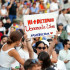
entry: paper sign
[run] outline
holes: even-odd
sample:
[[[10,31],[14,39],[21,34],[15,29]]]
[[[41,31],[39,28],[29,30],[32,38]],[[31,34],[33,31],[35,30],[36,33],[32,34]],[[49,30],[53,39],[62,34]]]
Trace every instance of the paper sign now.
[[[56,14],[48,13],[50,14],[47,13],[45,14],[40,14],[30,15],[26,15],[24,16],[24,20],[25,30],[28,36],[28,38],[37,37],[49,35],[55,35],[56,33],[57,28],[56,27],[56,19],[57,15]]]

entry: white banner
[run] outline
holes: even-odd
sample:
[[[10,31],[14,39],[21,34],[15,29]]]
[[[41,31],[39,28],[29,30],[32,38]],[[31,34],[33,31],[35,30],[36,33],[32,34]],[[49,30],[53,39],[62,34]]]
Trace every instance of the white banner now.
[[[40,14],[30,15],[26,15],[24,16],[24,20],[25,30],[28,36],[28,38],[37,37],[49,35],[55,35],[56,33],[57,28],[56,27],[56,21],[57,15],[55,14],[49,13],[45,13],[47,14]]]

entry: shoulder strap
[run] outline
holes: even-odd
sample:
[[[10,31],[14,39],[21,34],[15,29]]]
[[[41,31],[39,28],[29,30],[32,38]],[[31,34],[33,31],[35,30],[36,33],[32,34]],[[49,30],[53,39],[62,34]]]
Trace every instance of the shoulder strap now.
[[[12,50],[16,48],[12,48],[8,50],[7,49],[7,53]]]

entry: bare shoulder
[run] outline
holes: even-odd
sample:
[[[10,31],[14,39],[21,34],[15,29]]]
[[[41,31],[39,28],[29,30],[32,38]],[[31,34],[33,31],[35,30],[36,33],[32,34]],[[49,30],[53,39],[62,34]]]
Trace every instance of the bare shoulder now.
[[[2,47],[3,52],[4,51],[7,51],[8,50],[7,45],[8,44],[4,44]]]
[[[11,50],[8,52],[9,55],[12,56],[18,53],[15,49],[15,48]]]

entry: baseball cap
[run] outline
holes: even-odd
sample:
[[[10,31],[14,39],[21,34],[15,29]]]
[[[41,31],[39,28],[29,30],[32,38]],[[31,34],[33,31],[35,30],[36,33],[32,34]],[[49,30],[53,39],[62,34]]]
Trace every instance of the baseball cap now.
[[[42,40],[41,41],[45,43],[43,44],[46,44],[49,48],[49,42],[46,40]]]
[[[59,23],[58,26],[63,26],[63,24],[61,23]]]

